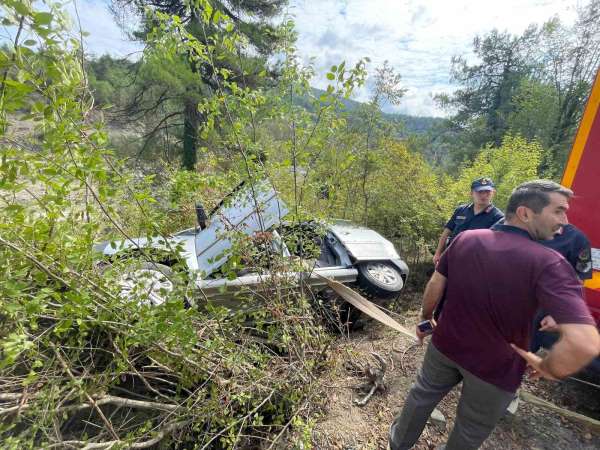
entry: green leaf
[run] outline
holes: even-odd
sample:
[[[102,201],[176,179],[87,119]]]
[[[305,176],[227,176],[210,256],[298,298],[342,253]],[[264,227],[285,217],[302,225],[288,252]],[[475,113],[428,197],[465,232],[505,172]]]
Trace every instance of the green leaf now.
[[[328,72],[326,76],[328,80],[333,80],[335,79],[335,75],[334,74],[330,72],[329,74]]]
[[[29,7],[23,2],[16,2],[12,4],[14,5],[13,6],[17,12],[21,15],[29,15],[30,11]]]
[[[34,14],[34,20],[36,24],[41,25],[47,25],[51,23],[53,18],[53,14],[46,12],[39,12]]]
[[[23,42],[23,45],[30,46],[36,45],[38,43],[34,40],[28,39]]]

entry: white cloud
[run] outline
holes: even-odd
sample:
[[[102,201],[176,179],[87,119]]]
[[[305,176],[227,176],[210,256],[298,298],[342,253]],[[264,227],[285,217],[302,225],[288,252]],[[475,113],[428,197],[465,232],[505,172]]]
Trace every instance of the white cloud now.
[[[505,0],[501,2],[477,0],[432,1],[416,0],[291,0],[290,12],[295,18],[298,34],[298,49],[305,61],[314,56],[318,76],[314,83],[318,87],[325,87],[327,83],[323,75],[330,65],[346,60],[347,64],[354,63],[361,57],[368,56],[372,61],[369,66],[371,70],[388,60],[393,67],[401,73],[404,85],[408,91],[397,111],[419,115],[444,115],[432,100],[432,94],[451,91],[454,87],[450,83],[450,59],[455,54],[470,55],[473,37],[490,31],[494,28],[520,35],[532,22],[540,24],[557,14],[564,22],[571,22],[575,15],[576,0]],[[365,100],[369,94],[365,87],[356,96],[358,100]]]
[[[140,43],[133,42],[128,38],[126,34],[117,24],[108,6],[109,2],[105,0],[76,0],[66,5],[66,9],[72,17],[73,21],[73,28],[78,31],[80,21],[81,29],[89,33],[89,36],[84,37],[84,46],[86,53],[98,56],[107,53],[116,57],[128,57],[134,59],[139,58],[139,53],[143,47]],[[131,16],[130,20],[131,30],[136,26],[135,19]],[[77,8],[79,20],[77,18],[75,4]]]

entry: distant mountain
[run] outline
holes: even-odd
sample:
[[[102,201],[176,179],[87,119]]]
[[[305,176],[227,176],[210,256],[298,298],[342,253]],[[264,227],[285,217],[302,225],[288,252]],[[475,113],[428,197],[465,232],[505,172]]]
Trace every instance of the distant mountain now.
[[[417,116],[395,113],[383,113],[384,118],[391,122],[404,124],[404,129],[402,134],[425,134],[437,125],[441,125],[445,119],[425,116]],[[341,101],[344,105],[347,112],[352,112],[357,110],[363,103],[349,99],[342,99]],[[308,100],[300,98],[296,100],[297,104],[303,106],[309,110],[313,109]],[[314,95],[318,97],[326,92],[316,88],[312,88]]]

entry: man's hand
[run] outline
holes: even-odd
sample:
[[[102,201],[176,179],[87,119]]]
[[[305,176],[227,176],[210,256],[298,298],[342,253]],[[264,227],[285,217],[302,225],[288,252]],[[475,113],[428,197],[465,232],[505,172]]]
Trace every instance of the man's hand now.
[[[543,368],[543,358],[540,357],[532,353],[533,352],[526,351],[518,347],[511,343],[510,344],[514,351],[518,353],[527,363],[531,370],[528,376],[533,379],[545,378],[545,379],[557,381],[557,378],[553,376]]]
[[[438,264],[441,257],[441,253],[437,252],[436,252],[433,257],[433,262],[436,267],[437,267]]]
[[[415,328],[415,333],[417,337],[417,341],[419,345],[422,345],[425,337],[431,334],[432,333],[425,333],[420,331],[417,325]]]
[[[422,345],[424,341],[425,337],[426,337],[432,334],[434,329],[435,329],[436,323],[432,318],[430,321],[433,327],[433,329],[429,331],[425,332],[420,331],[418,324],[415,328],[415,333],[417,337],[418,343],[420,345]]]
[[[558,327],[556,322],[551,315],[546,315],[541,321],[539,330],[542,331],[554,332],[558,332]]]

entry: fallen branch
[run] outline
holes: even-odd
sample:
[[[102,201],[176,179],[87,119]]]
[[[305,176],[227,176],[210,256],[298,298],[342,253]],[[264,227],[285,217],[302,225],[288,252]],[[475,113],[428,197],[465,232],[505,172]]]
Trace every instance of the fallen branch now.
[[[21,399],[21,397],[25,394],[19,393],[0,393],[0,401],[12,401]]]
[[[376,391],[385,391],[386,388],[384,382],[384,378],[387,367],[387,365],[383,359],[379,354],[372,352],[373,357],[379,362],[380,367],[377,368],[370,366],[365,370],[365,374],[369,382],[361,387],[366,388],[371,387],[366,396],[362,399],[355,399],[354,402],[357,406],[365,406]]]
[[[165,411],[169,412],[177,410],[179,406],[165,403],[137,400],[109,395],[107,395],[93,400],[94,403],[85,403],[77,405],[69,405],[61,408],[62,411],[78,411],[94,407],[95,406],[101,406],[109,404],[117,406],[138,409],[144,409]]]
[[[127,444],[127,448],[132,449],[143,449],[151,447],[157,444],[168,435],[174,431],[183,427],[189,424],[189,421],[182,421],[178,422],[174,422],[159,431],[154,438],[144,441]],[[69,440],[67,441],[63,441],[49,446],[46,448],[52,448],[56,447],[63,448],[66,446],[79,446],[82,450],[103,449],[110,449],[116,445],[126,443],[123,441],[117,440],[93,443],[88,443],[84,441]]]
[[[21,405],[17,405],[17,406],[10,407],[5,409],[1,409],[0,412],[0,416],[5,415],[12,414],[17,412],[27,406],[28,405],[23,405],[23,408]]]

